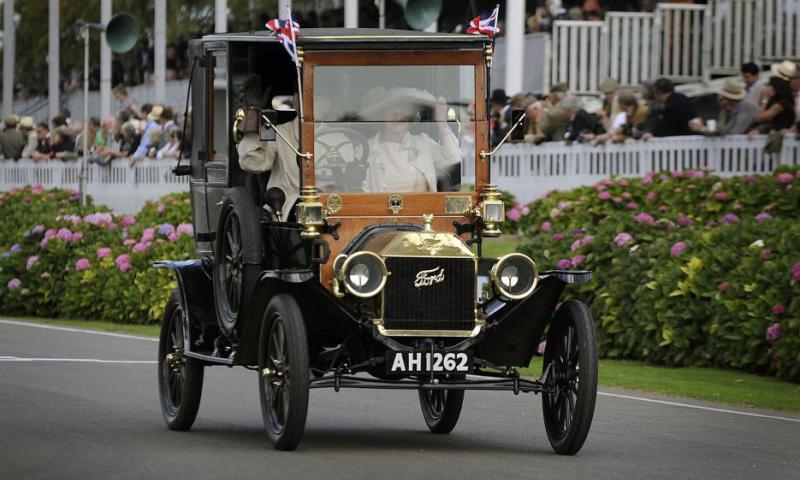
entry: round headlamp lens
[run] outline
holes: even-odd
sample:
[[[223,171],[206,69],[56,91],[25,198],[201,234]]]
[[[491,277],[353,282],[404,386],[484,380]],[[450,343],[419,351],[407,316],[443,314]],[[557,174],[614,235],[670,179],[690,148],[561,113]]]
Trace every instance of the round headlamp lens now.
[[[349,278],[350,282],[356,287],[360,289],[367,285],[369,281],[370,276],[370,272],[368,267],[364,263],[360,263],[355,265],[350,269]]]
[[[534,263],[529,257],[519,253],[513,253],[500,258],[492,269],[492,274],[493,282],[496,293],[513,300],[518,300],[528,297],[534,290],[538,281],[538,272]]]
[[[500,274],[499,278],[504,287],[508,289],[512,289],[518,284],[520,279],[517,267],[513,265],[508,266],[503,268]]]

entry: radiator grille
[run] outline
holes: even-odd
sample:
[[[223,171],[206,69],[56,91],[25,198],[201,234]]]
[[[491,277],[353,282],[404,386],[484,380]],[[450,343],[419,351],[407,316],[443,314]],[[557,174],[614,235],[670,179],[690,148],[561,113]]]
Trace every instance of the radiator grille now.
[[[476,297],[475,260],[470,258],[402,257],[388,257],[385,262],[390,273],[384,291],[384,325],[385,329],[422,330],[472,330],[475,325],[474,312]],[[418,287],[414,285],[420,271],[429,271],[427,277],[435,277],[443,270],[443,279],[439,281],[430,281],[430,285]]]

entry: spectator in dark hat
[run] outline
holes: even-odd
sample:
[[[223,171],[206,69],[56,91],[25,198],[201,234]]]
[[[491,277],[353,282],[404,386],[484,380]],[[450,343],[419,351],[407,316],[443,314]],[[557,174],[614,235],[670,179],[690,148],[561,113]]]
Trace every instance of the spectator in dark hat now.
[[[0,137],[0,152],[5,160],[20,160],[22,152],[26,145],[26,140],[21,132],[17,129],[18,117],[15,115],[8,115],[4,121],[5,127]]]
[[[506,133],[509,127],[510,117],[510,108],[508,104],[509,98],[503,89],[496,89],[492,91],[490,102],[491,100],[490,119],[490,127],[492,134],[492,142],[495,146],[501,140]]]
[[[654,84],[656,97],[663,106],[660,112],[657,120],[653,128],[652,136],[660,137],[690,135],[698,132],[692,130],[692,126],[700,120],[695,106],[687,96],[674,91],[674,84],[668,78],[659,78]]]

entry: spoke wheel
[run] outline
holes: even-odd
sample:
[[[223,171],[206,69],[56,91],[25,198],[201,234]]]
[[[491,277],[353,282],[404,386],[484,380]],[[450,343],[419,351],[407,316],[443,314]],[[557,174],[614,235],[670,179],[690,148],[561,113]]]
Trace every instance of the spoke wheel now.
[[[185,317],[177,290],[170,297],[162,323],[159,345],[158,370],[160,400],[163,417],[168,427],[174,430],[188,430],[194,422],[198,410],[201,396],[203,379],[203,366],[191,359],[184,358]]]
[[[307,413],[309,390],[309,370],[307,341],[302,315],[296,301],[289,295],[281,294],[276,296],[270,301],[262,321],[259,348],[259,357],[258,382],[263,421],[272,442],[277,450],[293,450],[298,445],[304,431]]]
[[[252,199],[242,187],[236,187],[228,190],[223,196],[215,242],[214,285],[215,305],[220,326],[225,334],[230,335],[236,327],[241,313],[249,303],[256,282],[261,269],[262,249],[259,212]]]
[[[437,390],[427,389],[419,389],[419,399],[424,419],[430,431],[434,433],[444,434],[449,433],[454,429],[459,419],[464,397],[464,390],[448,389]]]
[[[569,455],[577,453],[584,443],[589,431],[593,417],[597,386],[597,351],[591,314],[584,303],[577,301],[568,301],[557,312],[548,334],[544,360],[544,368],[549,370],[545,383],[547,391],[542,394],[542,401],[545,425],[548,437],[552,447],[556,453]]]

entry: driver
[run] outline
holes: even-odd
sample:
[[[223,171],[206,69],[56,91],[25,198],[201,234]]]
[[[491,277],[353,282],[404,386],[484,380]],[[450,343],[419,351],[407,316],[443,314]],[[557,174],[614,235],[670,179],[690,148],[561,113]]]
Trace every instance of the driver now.
[[[447,104],[444,98],[435,98],[429,93],[407,88],[397,88],[389,91],[385,98],[361,114],[365,117],[379,117],[382,122],[382,129],[369,139],[369,152],[367,176],[365,183],[365,192],[437,192],[437,171],[459,163],[462,157],[457,137],[447,124]],[[425,104],[433,106],[438,135],[437,141],[424,133],[414,134],[408,131],[412,121],[419,121],[419,107]]]

